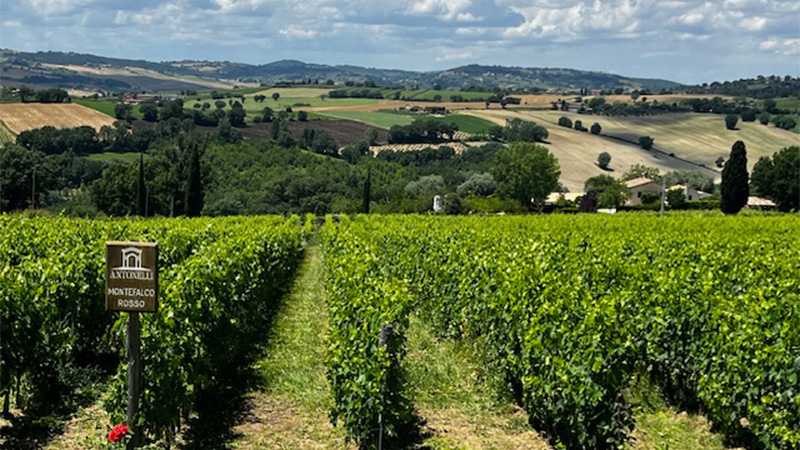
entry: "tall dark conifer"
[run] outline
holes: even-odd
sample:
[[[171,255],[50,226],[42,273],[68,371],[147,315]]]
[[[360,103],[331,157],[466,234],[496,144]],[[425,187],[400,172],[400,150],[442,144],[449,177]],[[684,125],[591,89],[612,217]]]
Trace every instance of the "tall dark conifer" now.
[[[196,142],[190,148],[188,177],[187,184],[186,207],[186,212],[187,216],[192,217],[200,216],[203,208],[204,198],[202,182],[201,163],[201,158],[204,148],[201,148]]]
[[[369,167],[364,187],[363,200],[363,213],[368,214],[370,213],[371,177],[371,170]]]
[[[146,206],[146,191],[144,171],[144,163],[143,158],[144,152],[140,152],[140,165],[139,169],[138,192],[138,196],[137,207],[138,215],[143,217],[147,215]]]
[[[722,173],[720,208],[724,214],[736,214],[747,204],[749,193],[746,148],[743,141],[737,141],[733,146],[729,159],[725,164]]]

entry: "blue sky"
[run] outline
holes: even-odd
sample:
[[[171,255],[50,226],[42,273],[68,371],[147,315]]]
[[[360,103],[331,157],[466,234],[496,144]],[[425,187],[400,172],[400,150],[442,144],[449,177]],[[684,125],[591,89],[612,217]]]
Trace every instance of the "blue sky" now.
[[[471,63],[542,67],[563,67],[603,71],[632,76],[663,78],[690,84],[774,74],[800,75],[800,0],[725,0],[719,1],[655,0],[425,0],[400,1],[338,0],[1,0],[0,5],[0,47],[28,51],[51,50],[91,53],[107,56],[160,61],[186,59],[228,60],[257,64],[283,59],[296,59],[309,62],[418,70],[439,70]]]

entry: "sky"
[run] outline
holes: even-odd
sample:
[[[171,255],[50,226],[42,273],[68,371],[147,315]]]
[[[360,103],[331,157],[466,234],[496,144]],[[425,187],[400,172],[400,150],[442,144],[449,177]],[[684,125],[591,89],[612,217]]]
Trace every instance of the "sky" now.
[[[669,0],[318,0],[0,0],[0,47],[24,51],[68,51],[123,58],[165,61],[188,59],[232,61],[259,64],[285,59],[326,64],[350,64],[371,67],[417,70],[440,70],[467,64],[483,64],[532,67],[561,67],[608,72],[637,77],[661,78],[688,84],[738,79],[760,75],[800,75],[800,0],[731,0],[709,1]]]

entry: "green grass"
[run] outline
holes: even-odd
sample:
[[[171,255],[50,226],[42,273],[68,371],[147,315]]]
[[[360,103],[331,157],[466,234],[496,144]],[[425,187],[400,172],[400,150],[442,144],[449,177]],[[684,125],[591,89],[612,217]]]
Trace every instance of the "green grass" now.
[[[211,92],[215,92],[223,94],[241,95],[246,95],[255,93],[266,89],[267,88],[262,86],[260,87],[252,87],[232,89],[209,89],[197,90],[197,95],[191,97],[197,97],[197,96],[210,98]],[[178,92],[174,92],[177,94]]]
[[[3,146],[7,144],[13,144],[16,139],[14,133],[9,130],[3,121],[0,121],[0,146]]]
[[[332,118],[328,116],[314,112],[308,112],[308,119],[309,121],[318,120],[332,120]]]
[[[111,117],[115,117],[114,110],[115,106],[118,102],[113,102],[100,100],[82,99],[73,99],[73,102],[101,112]]]
[[[724,444],[722,436],[710,431],[711,425],[703,416],[678,411],[664,402],[659,389],[651,384],[644,375],[638,378],[631,388],[632,396],[631,402],[634,406],[634,415],[636,422],[636,428],[633,433],[636,439],[630,448],[637,450],[721,450],[727,448]]]
[[[282,98],[303,99],[318,98],[322,95],[327,94],[333,89],[329,87],[297,87],[289,88],[274,87],[266,89],[264,88],[254,92],[247,96],[253,96],[258,94],[265,95],[271,100],[272,93],[278,93]]]
[[[789,117],[792,117],[795,121],[797,125],[792,129],[789,131],[792,131],[796,133],[800,133],[800,114],[791,114],[793,115],[789,115]]]
[[[259,362],[258,366],[264,378],[264,385],[267,391],[284,395],[307,406],[311,406],[326,411],[331,405],[332,400],[328,388],[324,362],[326,350],[324,335],[328,326],[325,302],[324,279],[321,251],[316,245],[306,247],[306,254],[293,288],[275,319],[274,334],[268,348],[267,356]]]
[[[451,122],[455,122],[458,126],[460,131],[475,134],[483,134],[488,133],[488,129],[494,124],[486,120],[474,116],[460,115],[451,115],[440,118],[436,118],[436,120],[450,123]]]
[[[100,161],[110,163],[130,163],[135,162],[139,160],[139,153],[137,152],[120,153],[110,152],[106,152],[102,153],[99,153],[86,156],[85,158],[91,161]]]
[[[320,115],[338,119],[354,120],[361,122],[380,128],[387,129],[394,125],[407,125],[413,122],[415,116],[379,111],[326,111],[317,113]]]
[[[779,98],[775,99],[777,108],[782,109],[794,111],[800,111],[800,98],[788,97],[790,98]]]
[[[490,365],[482,359],[480,346],[470,347],[466,343],[437,337],[431,328],[416,316],[411,316],[407,335],[407,356],[405,361],[409,383],[415,407],[431,429],[432,435],[425,440],[423,448],[434,450],[466,450],[490,448],[498,450],[537,449],[550,448],[541,436],[528,425],[526,415],[518,408],[514,407],[508,394],[500,395],[504,381],[486,368]]]
[[[487,381],[490,372],[484,370],[484,364],[477,360],[472,349],[462,342],[445,339],[435,336],[431,328],[416,317],[412,317],[407,331],[408,347],[408,365],[409,381],[415,392],[415,399],[420,405],[430,407],[446,407],[457,406],[474,412],[494,409],[499,402],[495,398],[495,387],[502,384],[502,379]]]
[[[491,448],[515,448],[523,435],[527,444],[537,439],[522,413],[512,413],[512,401],[503,389],[504,381],[493,376],[488,362],[480,359],[482,345],[469,346],[461,342],[439,338],[418,318],[412,316],[407,334],[407,372],[415,403],[422,414],[434,417],[430,421],[435,422],[443,417],[448,426],[446,432],[434,436],[425,443],[435,450],[473,448],[487,448],[478,444],[474,435],[491,436]],[[635,440],[629,448],[636,450],[725,450],[722,436],[711,432],[709,423],[704,417],[677,411],[664,402],[659,391],[642,377],[631,388],[631,397],[636,419]],[[502,424],[499,431],[489,424]],[[481,424],[480,428],[471,428],[475,424]],[[463,445],[467,441],[474,445]]]
[[[103,113],[111,117],[115,117],[115,107],[119,102],[115,100],[99,100],[76,98],[73,102],[98,111]],[[140,119],[142,118],[139,105],[133,105],[133,114],[135,118]]]
[[[443,102],[449,102],[451,97],[451,96],[458,95],[466,99],[487,98],[495,94],[488,92],[467,92],[444,90],[419,90],[417,91],[404,91],[402,95],[408,97],[412,100],[433,100],[436,95],[440,95]]]

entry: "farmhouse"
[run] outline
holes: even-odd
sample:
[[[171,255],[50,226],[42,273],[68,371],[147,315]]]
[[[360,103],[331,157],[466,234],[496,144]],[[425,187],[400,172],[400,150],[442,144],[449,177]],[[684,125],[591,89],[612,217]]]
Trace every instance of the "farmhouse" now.
[[[139,104],[158,101],[159,100],[175,100],[181,98],[181,95],[171,94],[161,94],[157,95],[145,94],[129,93],[124,95],[123,102],[134,105]]]
[[[563,200],[575,202],[586,193],[582,192],[570,192],[566,193],[558,192],[554,192],[549,194],[544,204],[554,204],[563,199]]]
[[[704,199],[712,196],[712,194],[692,188],[688,186],[678,184],[667,188],[668,191],[675,190],[681,190],[684,194],[687,200],[691,201]]]
[[[157,97],[153,95],[137,94],[125,94],[123,98],[123,102],[129,104],[135,105],[149,102],[153,102],[157,100]]]
[[[754,196],[749,196],[745,208],[750,209],[759,209],[766,210],[775,209],[776,206],[774,202],[768,199],[763,198]]]
[[[645,177],[640,177],[628,181],[625,186],[630,190],[632,195],[627,205],[642,205],[642,196],[647,193],[660,194],[663,187],[657,182]]]

